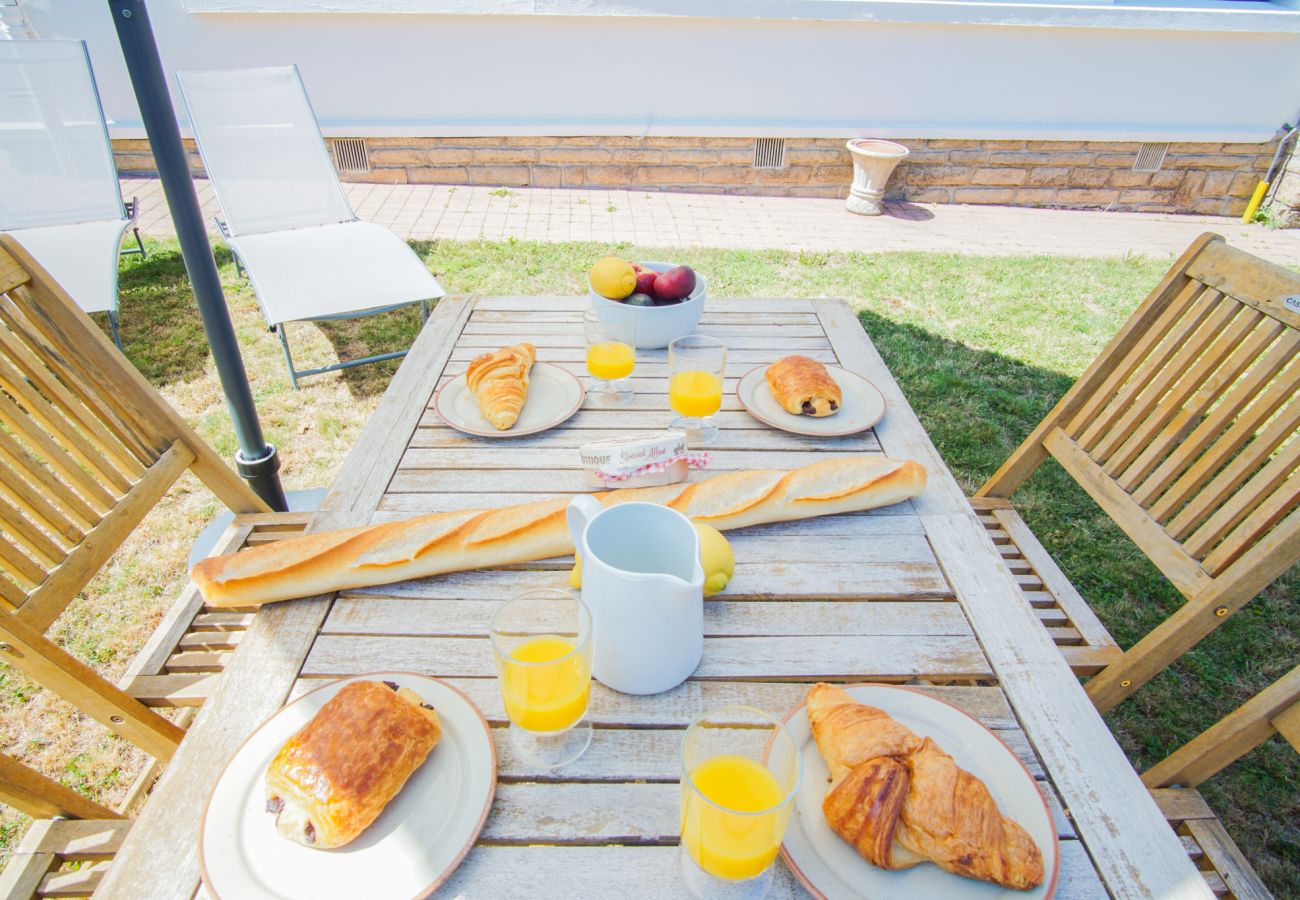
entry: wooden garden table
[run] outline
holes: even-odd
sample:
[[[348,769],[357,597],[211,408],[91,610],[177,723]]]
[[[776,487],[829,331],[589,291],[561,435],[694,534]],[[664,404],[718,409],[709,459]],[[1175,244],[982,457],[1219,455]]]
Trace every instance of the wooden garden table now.
[[[851,309],[840,300],[710,299],[699,330],[727,341],[728,375],[712,471],[758,467],[793,468],[830,453],[885,453],[922,462],[930,481],[921,498],[882,510],[759,527],[729,534],[738,560],[734,581],[722,598],[707,604],[705,659],[692,680],[663,696],[630,698],[595,685],[590,716],[599,729],[587,755],[557,776],[528,768],[499,739],[500,781],[491,813],[477,846],[444,888],[448,896],[517,896],[531,889],[548,896],[679,896],[676,870],[678,748],[684,725],[706,707],[740,701],[783,715],[815,680],[907,682],[963,707],[997,732],[1025,762],[1047,797],[1062,842],[1061,896],[1185,896],[1205,892],[1204,883],[1030,607]],[[256,618],[118,855],[98,893],[111,896],[188,898],[200,892],[196,850],[200,813],[215,778],[244,737],[287,699],[326,679],[381,669],[416,670],[447,678],[471,696],[499,732],[505,721],[486,633],[491,609],[522,589],[565,585],[568,561],[551,561],[496,571],[466,573],[267,606]],[[666,351],[642,351],[633,377],[636,405],[623,411],[584,410],[551,432],[519,439],[487,440],[466,436],[442,424],[431,408],[434,392],[482,351],[529,339],[541,358],[581,372],[584,355],[580,317],[585,297],[445,298],[413,346],[310,527],[319,530],[460,508],[488,507],[584,491],[576,447],[589,438],[668,424]],[[733,392],[740,374],[794,351],[859,372],[879,387],[890,405],[887,417],[872,431],[839,440],[805,438],[764,427],[742,410]],[[780,864],[775,896],[804,894]]]

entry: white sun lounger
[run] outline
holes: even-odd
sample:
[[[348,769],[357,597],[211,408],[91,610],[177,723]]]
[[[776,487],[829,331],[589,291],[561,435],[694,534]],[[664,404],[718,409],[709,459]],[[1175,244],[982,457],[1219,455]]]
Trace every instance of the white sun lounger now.
[[[405,242],[383,227],[358,220],[342,191],[296,66],[270,68],[177,73],[199,150],[224,216],[218,224],[237,261],[245,268],[267,321],[280,337],[293,386],[303,376],[403,356],[406,351],[378,355],[308,370],[295,370],[284,324],[295,321],[318,321],[368,315],[419,302],[426,317],[428,302],[446,295],[432,274]]]
[[[122,236],[135,223],[136,203],[124,204],[105,122],[84,41],[0,40],[0,230],[13,235],[87,312],[107,312],[114,340],[121,346],[118,324],[118,253],[145,253],[136,228],[136,249],[121,252]]]

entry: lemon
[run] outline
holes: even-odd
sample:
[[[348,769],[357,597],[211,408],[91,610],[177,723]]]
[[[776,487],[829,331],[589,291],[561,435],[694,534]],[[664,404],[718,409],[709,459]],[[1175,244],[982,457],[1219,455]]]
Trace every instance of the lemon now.
[[[629,296],[635,291],[637,281],[635,272],[630,263],[619,258],[610,256],[600,260],[591,267],[589,274],[590,285],[599,295],[612,300],[620,300]]]
[[[705,575],[704,596],[709,597],[718,593],[726,587],[734,575],[735,564],[733,553],[728,541],[716,528],[700,523],[694,523],[700,539],[702,567]]]
[[[712,596],[724,590],[734,575],[734,556],[728,541],[716,528],[699,523],[693,523],[699,535],[701,551],[701,564],[705,575],[704,590],[704,597]],[[575,565],[569,575],[569,585],[575,589],[580,589],[582,585],[582,567],[580,555],[575,555]]]

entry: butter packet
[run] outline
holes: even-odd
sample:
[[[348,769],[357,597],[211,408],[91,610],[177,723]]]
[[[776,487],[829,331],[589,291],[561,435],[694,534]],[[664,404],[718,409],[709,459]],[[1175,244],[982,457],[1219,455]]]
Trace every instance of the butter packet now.
[[[611,488],[661,486],[685,481],[690,468],[703,468],[709,463],[709,454],[688,451],[685,432],[672,430],[646,434],[626,435],[585,443],[579,449],[583,466],[590,484]]]

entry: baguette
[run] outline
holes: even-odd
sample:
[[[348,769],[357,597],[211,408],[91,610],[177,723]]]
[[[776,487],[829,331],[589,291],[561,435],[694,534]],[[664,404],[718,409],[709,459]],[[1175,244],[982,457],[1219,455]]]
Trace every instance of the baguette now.
[[[489,510],[468,510],[421,516],[406,520],[304,535],[202,560],[189,573],[209,606],[242,607],[441,574],[569,555],[575,551],[566,526],[567,497]],[[720,530],[876,508],[916,497],[926,485],[926,470],[916,462],[877,456],[829,458],[792,471],[756,470],[725,473],[695,483],[615,490],[593,494],[606,506],[631,501],[662,504]]]

